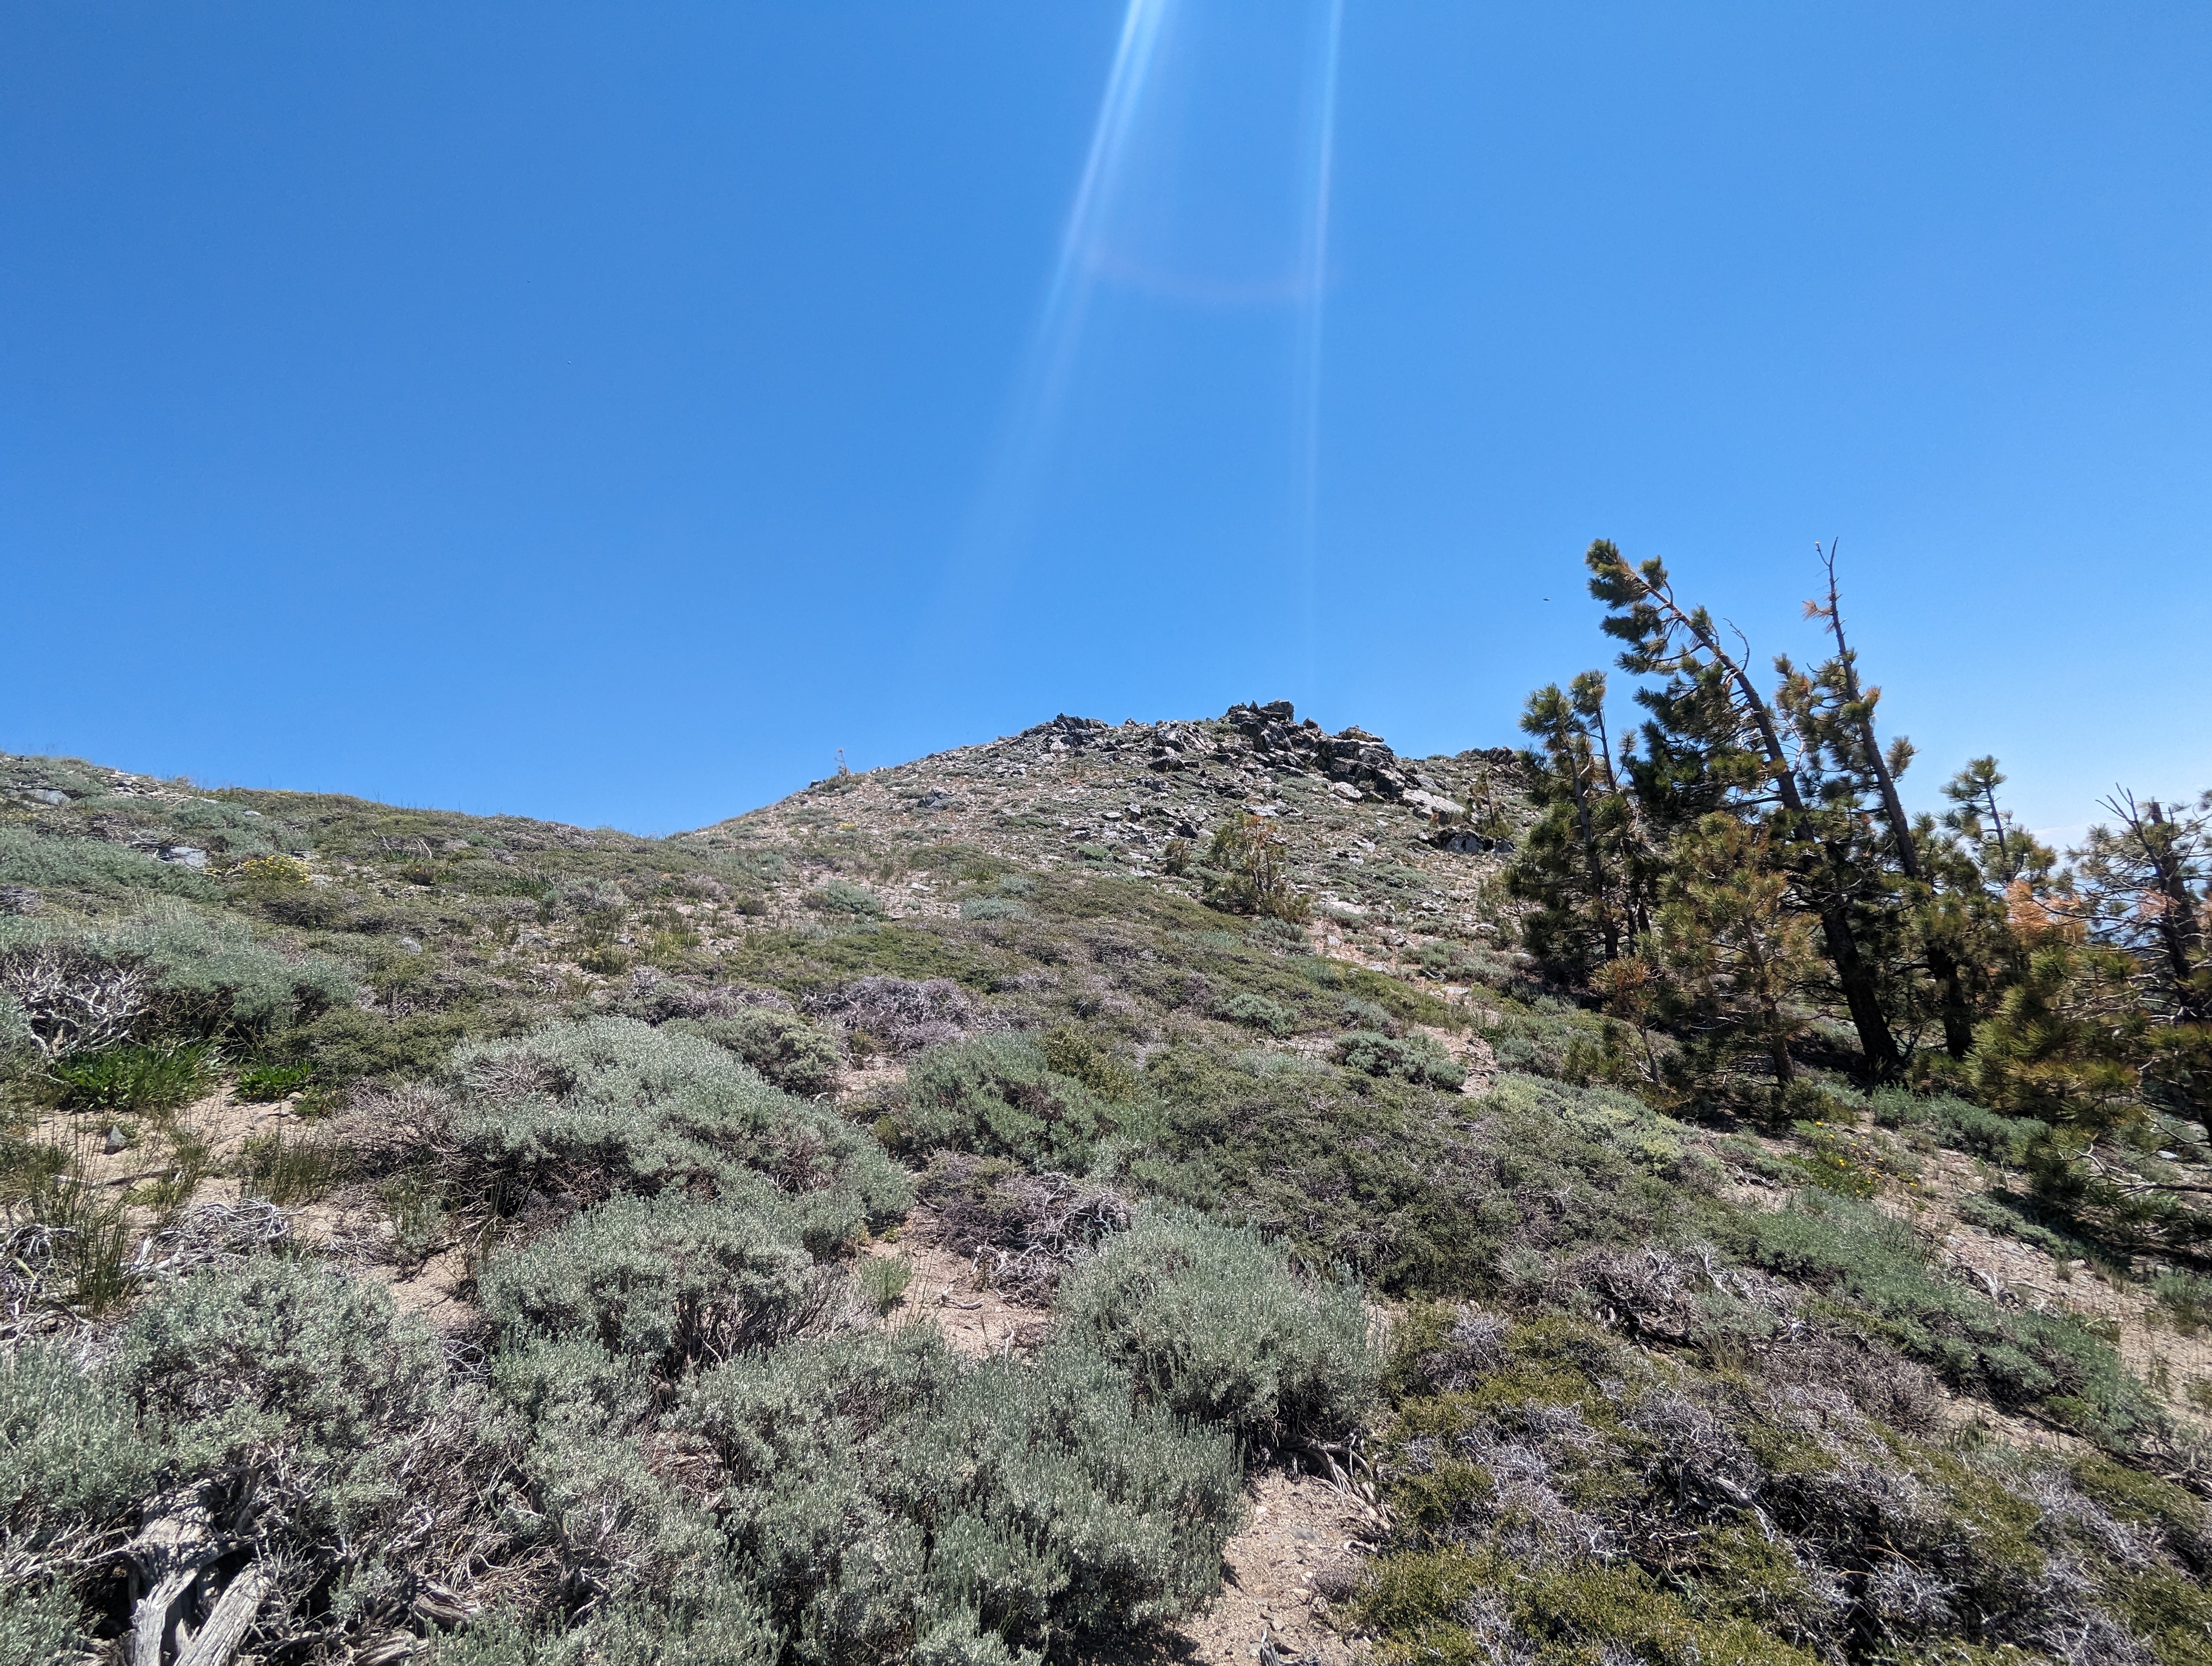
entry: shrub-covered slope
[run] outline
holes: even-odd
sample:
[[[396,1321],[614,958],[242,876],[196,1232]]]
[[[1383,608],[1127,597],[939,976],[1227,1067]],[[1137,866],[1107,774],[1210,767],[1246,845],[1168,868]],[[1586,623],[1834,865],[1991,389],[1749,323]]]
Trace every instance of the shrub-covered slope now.
[[[1201,1626],[1257,1474],[1296,1469],[1342,1488],[1364,1540],[1304,1590],[1310,1646],[1409,1661],[2211,1661],[2202,1295],[2190,1272],[2081,1238],[2020,1183],[2029,1128],[1965,1100],[1825,1081],[1796,1125],[1627,1091],[1621,1029],[1533,978],[1502,874],[1534,818],[1510,754],[1405,761],[1358,731],[1328,736],[1276,706],[1203,722],[1110,727],[1073,719],[895,769],[830,778],[772,807],[668,841],[283,793],[198,790],[62,760],[0,757],[0,1039],[7,1061],[0,1412],[0,1661],[866,1662],[1273,1651],[1283,1633],[1216,1639]],[[948,1322],[987,1298],[1012,1318],[981,1349]]]

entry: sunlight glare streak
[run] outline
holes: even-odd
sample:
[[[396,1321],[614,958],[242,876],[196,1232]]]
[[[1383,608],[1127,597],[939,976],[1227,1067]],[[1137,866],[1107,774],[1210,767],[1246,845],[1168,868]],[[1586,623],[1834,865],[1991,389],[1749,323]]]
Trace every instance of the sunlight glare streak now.
[[[1097,119],[1086,161],[1065,225],[1052,281],[1047,290],[1010,418],[986,487],[975,541],[985,553],[1000,552],[1018,538],[1040,463],[1054,430],[1098,274],[1095,253],[1125,180],[1125,162],[1167,13],[1174,0],[1129,0],[1116,53]]]

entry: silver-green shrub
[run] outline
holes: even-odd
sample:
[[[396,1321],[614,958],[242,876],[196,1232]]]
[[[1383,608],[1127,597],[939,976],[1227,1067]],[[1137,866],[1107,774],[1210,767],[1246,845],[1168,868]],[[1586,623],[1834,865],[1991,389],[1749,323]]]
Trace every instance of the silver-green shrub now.
[[[1380,1379],[1381,1360],[1359,1288],[1347,1280],[1300,1277],[1284,1250],[1250,1229],[1226,1226],[1193,1211],[1149,1205],[1139,1210],[1128,1230],[1105,1238],[1097,1256],[1064,1280],[1057,1306],[1069,1338],[1127,1371],[1146,1399],[1179,1415],[1223,1426],[1250,1447],[1338,1435],[1358,1421],[1372,1403]]]
[[[238,918],[206,915],[177,903],[157,903],[120,926],[106,937],[109,954],[137,958],[156,970],[158,990],[172,1001],[197,1006],[234,1025],[259,1028],[294,1021],[309,1012],[354,1002],[357,986],[345,969],[321,955],[289,955],[259,939]]]
[[[333,1268],[271,1256],[179,1280],[125,1322],[109,1373],[138,1412],[137,1436],[159,1459],[161,1472],[138,1509],[149,1528],[188,1499],[228,1533],[250,1535],[278,1585],[270,1608],[309,1625],[304,1604],[315,1593],[322,1625],[356,1635],[404,1620],[424,1581],[471,1577],[468,1568],[513,1559],[528,1518],[495,1513],[491,1504],[507,1487],[509,1437],[478,1387],[454,1377],[435,1339],[420,1321],[399,1312],[382,1286],[349,1278]]]
[[[91,927],[39,917],[0,919],[0,996],[17,1014],[7,1028],[30,1031],[51,1057],[112,1043],[129,1035],[165,1031],[210,1035],[230,1029],[266,1030],[356,999],[356,985],[344,969],[321,955],[287,953],[260,939],[240,920],[203,913],[174,900],[164,900],[112,927]]]
[[[923,1150],[948,1149],[982,1155],[1015,1158],[1035,1167],[1066,1170],[1084,1169],[1095,1141],[1115,1130],[1118,1120],[1112,1105],[1084,1083],[1050,1068],[1042,1049],[1027,1036],[1001,1033],[931,1049],[909,1066],[905,1133],[912,1144]]]
[[[836,1037],[789,1012],[763,1006],[730,1016],[674,1019],[667,1026],[677,1032],[697,1035],[733,1053],[775,1086],[802,1097],[811,1097],[835,1089],[842,1058]]]
[[[663,1603],[676,1593],[697,1590],[722,1578],[723,1539],[709,1513],[696,1499],[647,1465],[641,1444],[655,1426],[656,1384],[644,1358],[612,1355],[588,1335],[526,1338],[495,1357],[491,1369],[495,1390],[527,1430],[519,1467],[530,1503],[533,1547],[554,1558],[562,1584],[609,1603],[650,1597]]]
[[[802,1222],[763,1182],[744,1201],[696,1202],[678,1191],[649,1198],[622,1195],[586,1212],[568,1225],[494,1257],[481,1276],[481,1296],[486,1316],[510,1335],[588,1336],[610,1353],[682,1365],[770,1342],[791,1332],[821,1303],[821,1286],[801,1239]]]
[[[1213,1589],[1222,1546],[1239,1512],[1239,1469],[1231,1442],[1132,1399],[1127,1377],[1096,1354],[1061,1345],[1028,1360],[961,1361],[931,1327],[807,1341],[732,1359],[688,1383],[674,1425],[713,1455],[732,1554],[805,1661],[919,1657],[993,1663],[1078,1633],[1142,1623],[1186,1613]]]
[[[0,1661],[6,1666],[61,1666],[61,1663],[82,1660],[90,1653],[82,1631],[78,1604],[65,1585],[55,1583],[42,1589],[21,1586],[0,1589]]]
[[[137,1437],[132,1406],[109,1377],[82,1370],[74,1360],[47,1347],[29,1343],[0,1362],[0,1523],[9,1542],[38,1543],[58,1524],[74,1517],[101,1522],[131,1509],[151,1485],[160,1468],[159,1455]]]
[[[343,1522],[404,1490],[390,1447],[421,1429],[451,1398],[453,1389],[434,1339],[420,1322],[398,1312],[383,1286],[349,1278],[331,1267],[269,1256],[186,1279],[136,1311],[124,1330],[115,1370],[143,1413],[145,1432],[161,1439],[173,1469],[239,1488],[280,1485]]]
[[[817,1254],[850,1242],[866,1223],[899,1218],[911,1201],[906,1178],[875,1141],[830,1111],[781,1092],[726,1049],[696,1036],[656,1029],[633,1019],[605,1018],[548,1026],[519,1040],[471,1044],[457,1050],[451,1071],[455,1095],[437,1157],[443,1170],[504,1212],[537,1189],[592,1197],[682,1188],[740,1197],[756,1195],[763,1175],[781,1191],[805,1201],[803,1234]]]
[[[1417,1033],[1396,1037],[1377,1031],[1356,1031],[1340,1038],[1334,1051],[1335,1061],[1369,1076],[1388,1077],[1452,1091],[1460,1087],[1466,1079],[1467,1067],[1431,1037]]]
[[[204,899],[221,897],[221,884],[207,874],[177,863],[165,863],[147,852],[102,840],[48,835],[21,828],[0,827],[0,884],[28,885],[43,892],[71,892],[107,899],[125,898],[139,892],[155,892]]]

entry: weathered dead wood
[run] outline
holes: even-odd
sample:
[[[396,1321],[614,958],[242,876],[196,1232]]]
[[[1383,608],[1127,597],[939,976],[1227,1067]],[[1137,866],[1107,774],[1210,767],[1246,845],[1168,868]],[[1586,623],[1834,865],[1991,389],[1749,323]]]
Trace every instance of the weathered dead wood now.
[[[175,1666],[227,1666],[275,1584],[274,1576],[258,1561],[249,1566],[225,1589],[203,1626],[177,1653]]]
[[[132,1606],[131,1629],[127,1651],[128,1666],[161,1666],[173,1611],[206,1566],[222,1554],[207,1507],[196,1493],[173,1499],[119,1554],[132,1566],[143,1590]]]

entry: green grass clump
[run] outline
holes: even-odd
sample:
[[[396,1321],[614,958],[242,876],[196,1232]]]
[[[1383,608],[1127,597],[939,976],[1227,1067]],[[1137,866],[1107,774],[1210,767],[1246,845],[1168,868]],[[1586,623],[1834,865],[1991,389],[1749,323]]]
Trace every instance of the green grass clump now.
[[[897,1306],[913,1278],[912,1266],[902,1257],[864,1257],[855,1268],[855,1280],[866,1299],[879,1316],[887,1316]]]
[[[148,1045],[129,1043],[63,1059],[50,1067],[60,1108],[69,1110],[100,1110],[132,1116],[160,1116],[193,1102],[212,1090],[216,1061],[206,1043]]]
[[[283,1099],[309,1085],[315,1078],[313,1065],[295,1063],[254,1066],[240,1073],[234,1087],[238,1098],[247,1103],[271,1103]]]
[[[313,1201],[324,1195],[343,1174],[345,1168],[345,1153],[325,1144],[288,1140],[282,1132],[246,1139],[241,1148],[240,1178],[244,1193],[283,1207]]]

